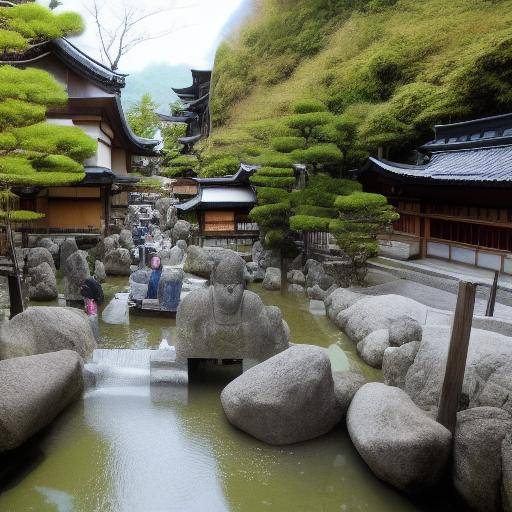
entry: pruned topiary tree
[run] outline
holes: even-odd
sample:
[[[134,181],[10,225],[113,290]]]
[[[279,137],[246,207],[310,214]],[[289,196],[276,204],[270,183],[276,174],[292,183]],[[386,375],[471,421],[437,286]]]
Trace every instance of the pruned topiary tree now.
[[[60,186],[81,182],[84,177],[83,161],[96,152],[96,142],[78,128],[45,123],[46,109],[64,106],[67,100],[67,95],[63,87],[50,74],[38,69],[20,69],[7,64],[0,68],[0,217],[4,222],[10,254],[14,267],[14,274],[10,277],[11,315],[23,310],[18,264],[14,247],[12,224],[40,219],[42,215],[36,212],[19,210],[19,196],[15,193],[18,187],[35,186],[41,187]],[[16,61],[20,54],[35,44],[66,35],[79,33],[83,27],[81,18],[73,13],[56,14],[48,9],[37,4],[24,4],[14,7],[0,7],[0,49],[4,52],[3,61]]]

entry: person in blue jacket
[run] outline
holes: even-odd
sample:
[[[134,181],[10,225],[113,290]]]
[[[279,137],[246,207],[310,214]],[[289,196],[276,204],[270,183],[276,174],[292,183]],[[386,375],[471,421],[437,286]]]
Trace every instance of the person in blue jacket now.
[[[162,272],[162,267],[160,258],[157,256],[151,257],[151,263],[150,263],[152,270],[148,287],[147,299],[157,299],[158,293],[158,287],[160,279]]]

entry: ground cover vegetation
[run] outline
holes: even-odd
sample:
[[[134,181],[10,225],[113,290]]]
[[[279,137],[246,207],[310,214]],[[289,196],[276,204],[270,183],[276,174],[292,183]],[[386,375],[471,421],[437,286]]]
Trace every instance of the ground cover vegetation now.
[[[259,0],[255,13],[236,34],[221,45],[217,52],[212,81],[211,113],[214,129],[210,138],[202,144],[201,160],[210,165],[227,155],[246,161],[257,161],[269,151],[304,151],[296,137],[302,127],[283,122],[287,117],[302,114],[293,111],[298,102],[319,101],[337,120],[316,133],[328,145],[334,143],[344,156],[337,170],[357,167],[380,147],[388,158],[403,158],[421,143],[432,138],[432,125],[501,113],[512,110],[512,76],[509,71],[512,58],[512,2],[508,0],[454,0],[448,3],[442,0],[341,0]],[[316,147],[302,156],[314,161],[318,158]],[[323,157],[331,149],[333,158],[336,152],[332,146],[318,148]],[[324,115],[311,112],[310,118],[323,122]]]

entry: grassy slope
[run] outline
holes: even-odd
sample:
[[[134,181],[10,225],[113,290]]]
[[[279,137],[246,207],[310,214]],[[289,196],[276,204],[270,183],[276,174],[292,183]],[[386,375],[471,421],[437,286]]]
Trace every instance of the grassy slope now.
[[[332,112],[350,114],[359,120],[359,135],[355,149],[360,158],[381,144],[389,148],[394,157],[432,136],[431,124],[512,111],[512,0],[348,0],[260,0],[259,16],[247,23],[236,37],[222,45],[217,52],[212,99],[212,115],[215,127],[212,137],[205,145],[203,155],[208,161],[228,152],[248,161],[268,145],[268,137],[284,131],[278,119],[289,112],[290,104],[298,99],[315,97],[324,101]]]

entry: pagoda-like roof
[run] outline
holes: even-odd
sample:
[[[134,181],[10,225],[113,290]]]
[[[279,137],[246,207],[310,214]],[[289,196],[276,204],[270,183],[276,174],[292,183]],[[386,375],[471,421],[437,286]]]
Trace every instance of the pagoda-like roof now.
[[[197,195],[188,201],[176,205],[179,210],[188,211],[198,209],[209,209],[239,207],[253,207],[256,203],[256,195],[254,190],[250,183],[249,177],[260,167],[242,164],[236,174],[221,177],[211,178],[192,178],[199,186]]]
[[[375,158],[370,158],[372,168],[379,173],[398,180],[422,184],[457,184],[467,186],[509,186],[512,182],[512,144],[502,146],[480,147],[469,149],[463,149],[456,151],[440,151],[433,153],[429,161],[422,165],[412,165],[397,163]]]
[[[435,139],[423,145],[420,149],[431,153],[436,152],[450,150],[468,149],[484,147],[490,147],[499,145],[512,144],[512,113],[483,118],[462,122],[443,125],[437,125],[434,127],[435,135]]]

